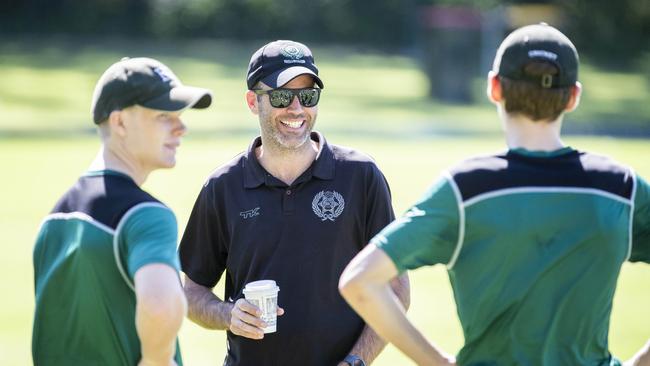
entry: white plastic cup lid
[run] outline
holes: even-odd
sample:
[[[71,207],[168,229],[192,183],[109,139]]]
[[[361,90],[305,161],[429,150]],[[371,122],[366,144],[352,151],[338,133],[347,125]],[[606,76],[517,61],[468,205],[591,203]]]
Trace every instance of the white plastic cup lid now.
[[[271,292],[275,292],[279,291],[279,288],[274,280],[258,280],[260,281],[249,282],[245,287],[243,291],[245,294],[248,293]]]

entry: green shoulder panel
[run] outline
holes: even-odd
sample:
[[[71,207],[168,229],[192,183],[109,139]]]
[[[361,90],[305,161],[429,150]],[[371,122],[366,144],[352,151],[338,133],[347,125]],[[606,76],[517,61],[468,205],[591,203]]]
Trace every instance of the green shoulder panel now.
[[[401,217],[382,230],[371,242],[383,250],[392,259],[400,273],[409,269],[413,269],[423,266],[444,263],[452,267],[461,245],[463,225],[462,221],[463,215],[461,199],[455,184],[450,176],[445,176],[437,181],[425,194],[420,201],[413,206]]]
[[[167,264],[179,272],[180,266],[177,251],[177,222],[172,210],[159,203],[148,202],[139,204],[131,208],[123,217],[117,227],[114,242],[114,254],[122,275],[132,289],[133,287],[133,279],[137,270],[148,264],[157,263]]]

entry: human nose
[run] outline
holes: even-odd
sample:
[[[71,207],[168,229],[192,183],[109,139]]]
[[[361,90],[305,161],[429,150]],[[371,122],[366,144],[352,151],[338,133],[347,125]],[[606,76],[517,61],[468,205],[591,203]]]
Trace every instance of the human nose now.
[[[293,95],[291,101],[290,105],[287,108],[287,109],[292,110],[297,110],[298,112],[302,111],[303,108],[298,99],[298,95]]]
[[[173,133],[174,131],[174,135],[178,136],[182,136],[187,132],[187,128],[186,126],[180,117],[179,117],[175,119],[174,128]]]

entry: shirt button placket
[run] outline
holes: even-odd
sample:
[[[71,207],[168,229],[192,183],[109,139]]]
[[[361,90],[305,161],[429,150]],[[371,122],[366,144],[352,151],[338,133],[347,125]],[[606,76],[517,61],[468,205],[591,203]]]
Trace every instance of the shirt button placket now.
[[[286,215],[291,215],[293,214],[295,209],[295,205],[294,198],[295,194],[294,190],[290,187],[285,189],[283,196],[283,213]]]

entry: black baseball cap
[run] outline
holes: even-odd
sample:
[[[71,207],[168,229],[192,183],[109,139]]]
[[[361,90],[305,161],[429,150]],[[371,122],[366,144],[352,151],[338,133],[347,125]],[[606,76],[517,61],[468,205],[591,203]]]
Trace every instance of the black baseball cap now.
[[[178,111],[188,108],[195,108],[200,109],[209,107],[212,100],[212,93],[206,89],[183,85],[177,77],[167,66],[152,58],[138,57],[140,58],[124,58],[110,66],[99,79],[94,90],[92,105],[93,123],[98,124],[107,119],[112,111],[119,110],[135,105],[139,105],[148,108],[166,111]]]
[[[290,81],[299,75],[308,74],[312,76],[317,84],[320,88],[324,87],[323,83],[318,76],[318,69],[315,64],[313,56],[309,48],[301,43],[288,40],[277,40],[264,45],[253,54],[248,67],[247,76],[247,85],[249,90],[252,90],[256,84],[260,81],[274,89],[282,86]]]
[[[574,45],[565,35],[555,28],[544,23],[540,23],[519,28],[508,35],[500,46],[494,59],[493,70],[499,75],[514,80],[532,82],[544,88],[561,88],[575,85],[578,75],[578,67],[579,59],[577,51]],[[525,66],[532,61],[541,61],[548,62],[556,66],[560,71],[556,74],[548,74],[540,76],[532,76],[524,72]]]

